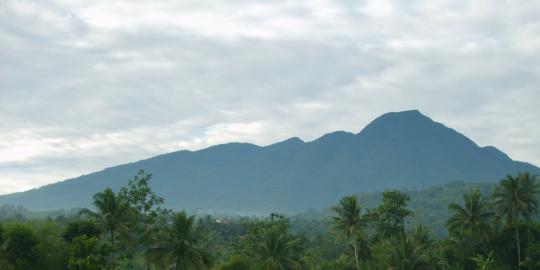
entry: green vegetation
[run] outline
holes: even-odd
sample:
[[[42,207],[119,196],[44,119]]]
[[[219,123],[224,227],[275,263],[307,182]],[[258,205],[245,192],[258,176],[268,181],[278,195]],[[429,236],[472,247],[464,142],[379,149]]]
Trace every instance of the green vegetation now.
[[[151,175],[142,171],[117,192],[107,188],[93,197],[94,210],[54,212],[44,217],[42,213],[33,213],[21,208],[3,206],[0,210],[0,269],[11,270],[39,269],[44,270],[157,269],[269,270],[307,269],[312,270],[413,270],[448,269],[483,270],[540,269],[540,225],[538,221],[540,182],[536,176],[526,173],[509,176],[496,185],[485,184],[481,185],[459,183],[417,191],[391,190],[376,194],[365,194],[346,196],[324,211],[312,210],[299,215],[287,216],[272,213],[269,217],[254,217],[195,215],[166,209],[164,200],[150,189]]]
[[[472,190],[470,193],[463,195],[464,206],[453,204],[449,205],[449,209],[455,214],[447,221],[447,226],[451,234],[460,238],[465,239],[469,242],[473,252],[472,256],[476,255],[476,250],[477,246],[486,241],[492,231],[492,224],[494,213],[489,210],[489,202],[484,198],[482,196],[478,190]]]
[[[522,216],[526,221],[530,221],[532,216],[538,213],[538,206],[539,202],[537,197],[540,192],[540,184],[535,177],[527,173],[520,173],[517,177],[509,176],[500,183],[493,194],[495,207],[501,217],[506,217],[508,224],[515,224]],[[516,243],[517,261],[521,262],[521,246],[518,226],[514,226]]]
[[[337,216],[333,218],[333,222],[336,228],[346,236],[348,244],[353,248],[355,263],[357,269],[360,269],[358,251],[358,243],[363,240],[365,234],[363,230],[367,225],[362,215],[361,216],[362,206],[358,202],[356,196],[347,196],[342,199],[339,205],[332,208],[333,211],[336,212]]]

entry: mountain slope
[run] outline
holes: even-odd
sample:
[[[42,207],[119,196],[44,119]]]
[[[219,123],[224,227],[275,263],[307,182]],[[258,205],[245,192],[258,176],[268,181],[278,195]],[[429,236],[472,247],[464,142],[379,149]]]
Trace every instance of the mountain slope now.
[[[170,208],[247,214],[273,211],[296,212],[311,208],[326,207],[334,203],[343,195],[392,188],[413,187],[422,188],[456,181],[479,182],[494,182],[509,174],[525,170],[540,175],[540,169],[529,164],[514,161],[494,147],[480,147],[461,134],[436,122],[416,111],[385,114],[376,119],[357,134],[338,132],[327,134],[309,143],[295,138],[264,147],[242,143],[232,143],[215,146],[198,151],[179,151],[116,167],[25,192],[0,196],[0,204],[5,203],[22,205],[31,209],[55,209],[90,205],[92,194],[109,186],[116,190],[125,184],[141,168],[153,174],[153,189],[165,198]]]

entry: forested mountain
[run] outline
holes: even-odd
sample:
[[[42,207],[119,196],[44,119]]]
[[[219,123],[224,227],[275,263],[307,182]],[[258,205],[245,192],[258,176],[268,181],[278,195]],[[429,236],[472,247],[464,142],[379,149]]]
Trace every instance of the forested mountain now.
[[[456,181],[475,182],[495,182],[507,175],[523,171],[540,174],[540,169],[530,164],[515,161],[494,147],[480,147],[463,135],[414,110],[381,115],[357,134],[340,131],[327,134],[311,142],[305,142],[296,137],[264,147],[245,143],[232,143],[220,145],[197,151],[179,151],[128,164],[118,166],[25,192],[0,196],[0,204],[21,205],[30,209],[40,210],[90,206],[92,194],[107,188],[119,189],[141,169],[153,173],[153,189],[165,198],[169,208],[205,212],[221,212],[241,214],[279,212],[299,212],[309,208],[325,208],[347,194],[377,191],[392,188],[424,188]]]

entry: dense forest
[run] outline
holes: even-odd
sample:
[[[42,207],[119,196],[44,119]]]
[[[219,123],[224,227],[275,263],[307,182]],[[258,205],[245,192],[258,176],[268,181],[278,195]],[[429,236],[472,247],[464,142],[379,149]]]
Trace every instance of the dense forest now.
[[[44,213],[34,213],[22,208],[6,206],[0,208],[0,270],[60,269],[81,270],[116,269],[212,269],[219,270],[352,269],[396,269],[480,269],[484,270],[523,269],[540,269],[540,225],[537,220],[540,192],[540,183],[537,176],[526,173],[508,176],[497,184],[476,184],[456,183],[424,190],[388,190],[381,193],[359,194],[344,197],[326,210],[314,210],[298,215],[271,214],[267,217],[250,217],[198,214],[174,211],[166,208],[165,200],[150,189],[151,175],[141,171],[117,192],[107,188],[93,196],[94,208]]]

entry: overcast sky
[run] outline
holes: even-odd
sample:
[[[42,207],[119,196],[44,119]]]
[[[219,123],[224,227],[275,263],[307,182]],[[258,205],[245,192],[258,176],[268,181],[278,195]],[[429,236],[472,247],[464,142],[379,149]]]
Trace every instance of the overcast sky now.
[[[389,111],[416,109],[466,135],[482,146],[494,145],[515,159],[540,164],[540,0],[497,1],[449,0],[402,1],[374,0],[329,1],[307,0],[141,1],[0,0],[0,194],[24,190],[120,164],[182,149],[198,149],[223,142],[242,141],[265,145],[294,136],[308,141],[334,130],[357,132],[377,116]]]

